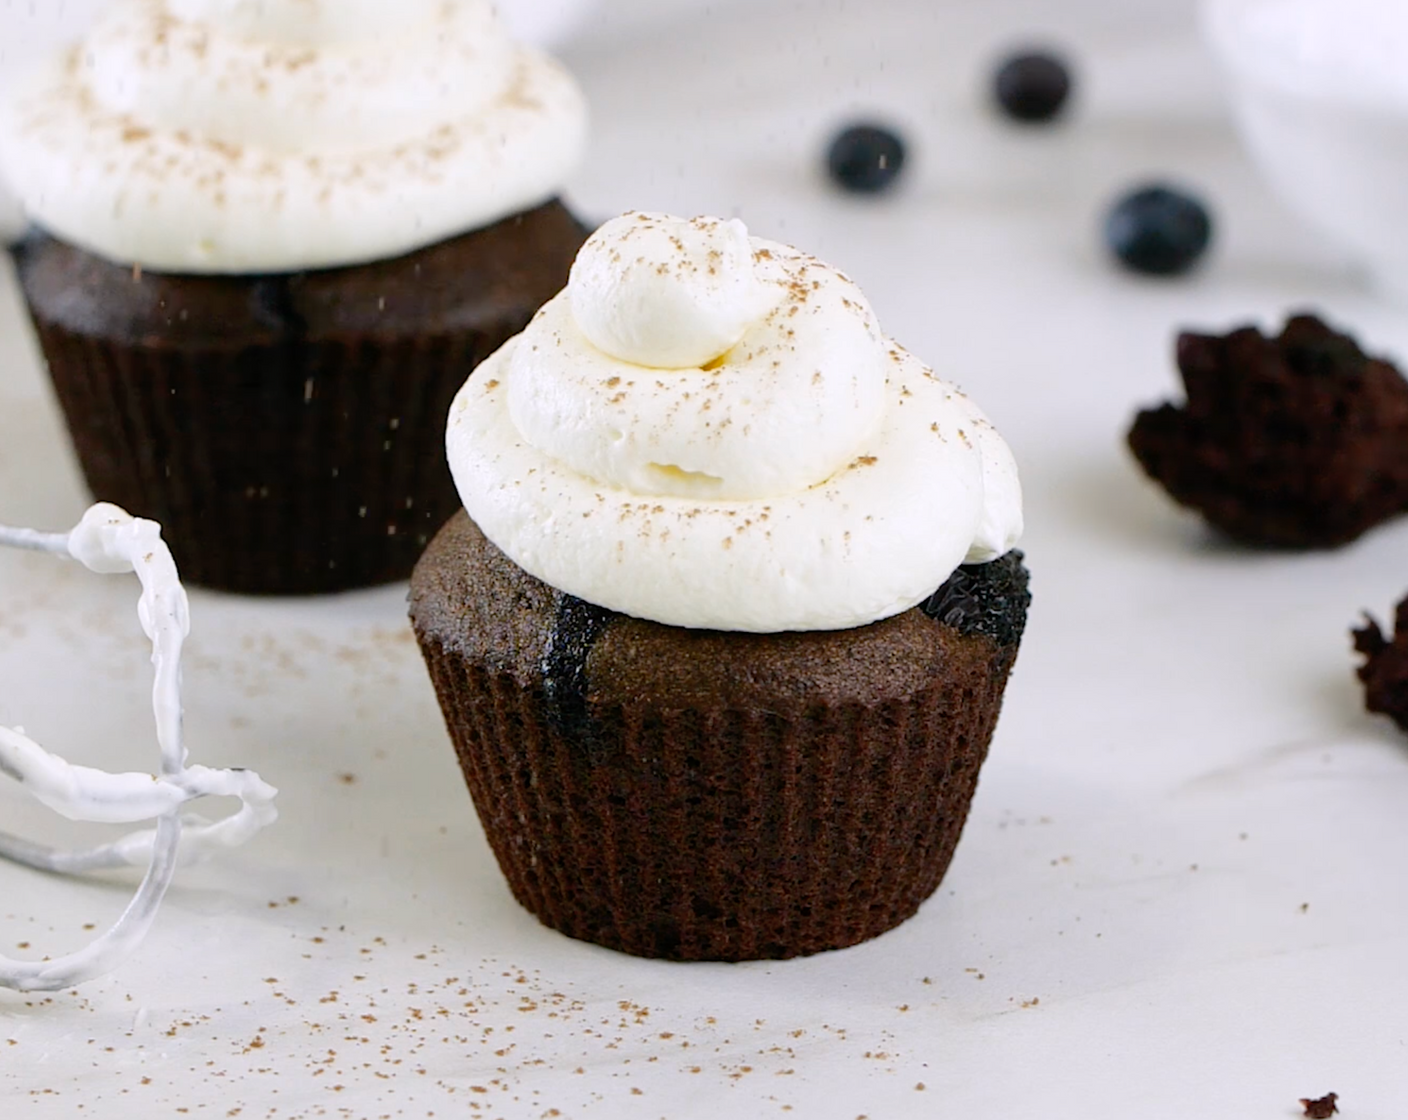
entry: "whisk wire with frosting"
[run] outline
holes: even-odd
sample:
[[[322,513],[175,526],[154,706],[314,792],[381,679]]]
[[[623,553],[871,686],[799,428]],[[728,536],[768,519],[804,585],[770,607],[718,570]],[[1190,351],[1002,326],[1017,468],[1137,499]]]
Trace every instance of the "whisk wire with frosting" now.
[[[142,586],[138,609],[139,622],[151,642],[154,673],[152,700],[161,759],[159,773],[112,773],[71,763],[41,748],[20,729],[0,728],[0,772],[26,788],[37,800],[70,820],[99,823],[132,823],[155,819],[155,828],[132,832],[114,841],[84,850],[55,849],[0,832],[0,857],[49,873],[75,874],[147,863],[147,870],[133,898],[115,924],[81,951],[49,960],[28,963],[0,956],[0,986],[25,991],[62,989],[93,979],[114,969],[135,951],[150,928],[178,865],[242,843],[278,817],[273,802],[277,791],[250,770],[187,766],[181,726],[180,655],[190,626],[188,600],[158,523],[133,517],[115,505],[100,503],[91,507],[71,533],[48,533],[0,525],[0,545],[65,554],[98,573],[135,572]],[[180,811],[188,801],[207,796],[234,796],[242,806],[230,816],[216,822]]]

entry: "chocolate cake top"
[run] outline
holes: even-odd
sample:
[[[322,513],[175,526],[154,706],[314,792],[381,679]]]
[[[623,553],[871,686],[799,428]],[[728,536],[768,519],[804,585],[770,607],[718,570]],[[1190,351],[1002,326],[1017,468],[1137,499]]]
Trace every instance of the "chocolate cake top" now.
[[[271,345],[292,339],[323,341],[349,335],[391,338],[488,329],[496,334],[504,318],[525,321],[547,295],[559,289],[586,232],[557,200],[402,257],[344,268],[277,274],[232,276],[167,275],[113,263],[43,234],[34,235],[15,249],[26,298],[43,318],[78,334],[165,347],[229,345],[235,347]]]
[[[527,686],[558,679],[565,690],[590,688],[594,698],[606,703],[645,702],[670,708],[804,705],[824,697],[828,703],[870,705],[915,693],[943,674],[990,661],[995,647],[1015,655],[1030,599],[1019,552],[992,564],[969,567],[928,600],[946,607],[941,621],[918,607],[876,623],[847,630],[758,634],[686,629],[633,618],[591,605],[551,588],[512,563],[462,511],[437,535],[418,564],[411,586],[411,614],[419,631],[430,633],[472,662],[486,664]]]

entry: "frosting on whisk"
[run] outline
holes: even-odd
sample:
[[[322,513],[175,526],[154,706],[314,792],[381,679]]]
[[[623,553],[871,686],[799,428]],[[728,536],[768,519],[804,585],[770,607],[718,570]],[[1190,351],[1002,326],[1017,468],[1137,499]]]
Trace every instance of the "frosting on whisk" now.
[[[0,986],[26,991],[64,989],[110,972],[135,951],[151,925],[178,864],[242,843],[278,817],[273,802],[277,791],[250,770],[187,766],[181,728],[180,655],[190,625],[188,600],[157,522],[134,518],[114,505],[101,503],[91,507],[71,533],[46,533],[0,526],[0,544],[65,554],[98,573],[135,572],[142,586],[137,616],[151,643],[154,674],[152,701],[161,760],[159,773],[112,773],[73,764],[44,750],[19,729],[0,728],[0,773],[22,784],[38,801],[75,822],[128,823],[156,820],[155,828],[134,832],[112,842],[81,851],[58,850],[0,833],[0,856],[49,873],[73,874],[147,863],[147,871],[135,895],[115,924],[83,950],[61,957],[32,963],[0,957]],[[204,796],[234,796],[242,802],[239,811],[215,822],[180,812],[185,803]]]

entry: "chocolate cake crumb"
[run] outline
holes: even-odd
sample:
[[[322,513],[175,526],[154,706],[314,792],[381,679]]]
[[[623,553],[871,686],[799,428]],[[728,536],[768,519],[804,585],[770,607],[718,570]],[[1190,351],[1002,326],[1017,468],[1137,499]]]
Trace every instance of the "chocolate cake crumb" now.
[[[1352,336],[1335,331],[1313,315],[1291,316],[1279,337],[1266,337],[1252,326],[1222,336],[1182,333],[1177,340],[1177,363],[1187,391],[1187,405],[1166,404],[1139,413],[1128,435],[1128,444],[1144,470],[1181,504],[1199,511],[1214,527],[1246,545],[1285,548],[1324,548],[1342,545],[1408,508],[1408,383],[1391,363],[1365,354]]]
[[[1014,549],[991,563],[960,566],[945,583],[920,605],[920,609],[930,618],[953,627],[965,636],[985,634],[1002,647],[1016,645],[1022,637],[1031,600],[1028,571],[1023,565],[1024,553]]]
[[[1303,1115],[1312,1120],[1328,1120],[1333,1115],[1339,1112],[1337,1105],[1337,1093],[1331,1092],[1322,1097],[1314,1099],[1301,1098],[1299,1102],[1304,1110]]]
[[[1368,711],[1388,715],[1403,731],[1408,731],[1408,596],[1397,604],[1393,640],[1386,637],[1375,620],[1365,613],[1365,626],[1352,632],[1355,649],[1366,657],[1365,663],[1358,668],[1357,674],[1365,687],[1365,705]]]

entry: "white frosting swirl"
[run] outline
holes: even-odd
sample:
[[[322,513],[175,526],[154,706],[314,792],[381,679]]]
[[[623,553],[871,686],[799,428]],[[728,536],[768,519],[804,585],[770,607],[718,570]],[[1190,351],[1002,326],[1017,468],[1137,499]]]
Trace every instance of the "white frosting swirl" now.
[[[119,0],[75,48],[19,85],[0,118],[0,168],[35,221],[72,242],[113,259],[176,272],[282,271],[347,264],[397,255],[543,202],[554,194],[579,157],[585,138],[585,104],[573,79],[550,58],[509,43],[489,0],[280,0]]]
[[[761,632],[847,628],[899,613],[933,593],[960,563],[989,561],[1010,549],[1022,531],[1020,487],[1010,450],[975,405],[883,334],[862,294],[845,275],[792,248],[754,238],[740,254],[741,223],[630,214],[607,223],[584,246],[567,291],[545,305],[527,329],[479,367],[452,406],[447,438],[450,465],[465,508],[487,537],[525,570],[563,591],[627,614],[685,627]],[[680,366],[681,353],[705,362]],[[751,313],[735,340],[737,319]]]
[[[619,236],[592,238],[582,247],[573,265],[568,291],[572,317],[586,339],[613,358],[652,368],[680,369],[706,365],[733,347],[779,301],[779,293],[759,280],[753,258],[753,249],[743,222],[699,217],[690,222],[661,221],[643,213],[622,224]]]

